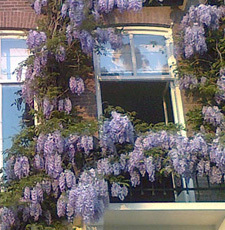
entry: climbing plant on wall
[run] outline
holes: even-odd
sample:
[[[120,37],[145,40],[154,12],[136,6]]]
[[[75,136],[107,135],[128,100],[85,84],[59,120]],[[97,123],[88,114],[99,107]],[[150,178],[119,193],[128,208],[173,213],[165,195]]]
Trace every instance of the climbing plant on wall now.
[[[167,176],[172,173],[178,177],[182,177],[188,180],[197,172],[200,176],[208,175],[212,183],[221,183],[224,173],[224,122],[224,42],[223,25],[224,7],[205,5],[192,7],[182,21],[182,46],[178,70],[181,76],[180,83],[182,88],[193,94],[197,94],[204,106],[201,111],[197,110],[191,113],[199,113],[192,121],[200,132],[193,137],[188,138],[178,134],[177,126],[154,126],[144,127],[140,124],[136,124],[132,114],[114,110],[98,124],[93,121],[84,120],[81,114],[77,112],[74,105],[77,98],[86,90],[85,79],[93,73],[92,53],[101,51],[103,43],[108,42],[115,51],[122,46],[122,35],[114,28],[106,28],[103,18],[105,14],[112,12],[116,7],[120,12],[141,10],[143,4],[141,0],[123,1],[101,0],[97,1],[69,0],[35,0],[32,7],[40,17],[37,30],[31,30],[27,35],[27,45],[30,50],[30,57],[17,68],[18,79],[22,73],[22,68],[26,67],[25,79],[21,96],[30,109],[30,114],[36,122],[34,126],[25,124],[21,132],[14,138],[12,148],[8,150],[2,179],[0,199],[1,211],[1,229],[72,229],[74,220],[79,219],[86,223],[94,222],[101,218],[109,202],[109,190],[112,197],[118,197],[122,200],[126,197],[130,186],[135,187],[140,184],[140,178],[147,174],[150,181],[154,182],[156,174]]]

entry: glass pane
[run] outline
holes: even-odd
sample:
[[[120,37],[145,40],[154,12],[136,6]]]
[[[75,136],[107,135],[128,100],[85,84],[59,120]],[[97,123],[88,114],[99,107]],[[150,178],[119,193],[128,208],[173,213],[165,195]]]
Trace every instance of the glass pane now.
[[[100,57],[100,64],[101,74],[102,76],[111,75],[127,76],[132,75],[133,69],[132,64],[131,51],[129,39],[128,35],[127,35],[123,37],[123,45],[121,49],[119,49],[115,50],[111,49],[110,44],[108,43],[104,46],[105,48],[104,55],[103,53]]]
[[[134,43],[135,49],[137,74],[140,75],[160,73],[165,73],[169,72],[167,59],[168,59],[166,50],[165,41],[165,37],[161,36],[151,35],[134,35]]]
[[[21,127],[20,128],[20,123],[22,115],[22,112],[24,109],[24,104],[22,110],[19,111],[15,105],[12,105],[14,102],[18,97],[19,96],[14,93],[21,89],[21,85],[3,85],[2,88],[2,126],[3,146],[3,151],[11,147],[12,143],[11,138],[20,131]]]
[[[27,51],[26,41],[22,39],[13,39],[3,38],[5,39],[1,39],[1,62],[0,60],[1,66],[1,78],[0,80],[16,81],[16,74],[12,74],[15,69],[17,68],[19,63],[24,60],[28,57],[28,49]]]

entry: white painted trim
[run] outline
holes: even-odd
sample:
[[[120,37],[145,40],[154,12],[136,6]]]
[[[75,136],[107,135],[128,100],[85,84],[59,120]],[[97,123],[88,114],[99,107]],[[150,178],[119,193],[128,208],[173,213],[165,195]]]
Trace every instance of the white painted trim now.
[[[150,211],[148,210],[157,211],[225,211],[225,202],[214,202],[208,203],[210,202],[203,202],[199,203],[194,202],[184,203],[169,202],[167,203],[111,203],[108,208],[108,210],[113,211],[113,210],[118,211],[124,211],[128,210],[139,211]]]

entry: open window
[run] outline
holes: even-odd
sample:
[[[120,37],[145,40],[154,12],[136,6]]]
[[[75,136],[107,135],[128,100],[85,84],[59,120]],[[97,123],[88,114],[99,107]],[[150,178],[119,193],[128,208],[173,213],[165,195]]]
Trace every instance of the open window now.
[[[113,50],[108,43],[104,46],[104,52],[101,54],[95,54],[94,58],[97,94],[96,92],[97,101],[98,115],[100,117],[107,105],[119,106],[128,111],[135,111],[137,114],[137,118],[145,122],[155,124],[161,122],[172,122],[184,125],[184,117],[181,96],[179,88],[176,82],[176,78],[174,70],[176,63],[173,53],[173,47],[172,32],[170,28],[154,27],[156,28],[146,27],[125,27],[123,35],[123,46],[119,49]],[[142,195],[134,196],[130,201],[126,200],[126,202],[136,202],[138,197],[138,202],[146,202],[148,198],[152,201],[171,201],[176,200],[176,195],[172,192],[164,192],[165,188],[172,188],[174,185],[171,178],[164,178],[152,183],[143,177],[143,182],[141,186],[130,193],[134,194],[137,189],[141,191]],[[143,192],[146,186],[150,187],[151,192],[147,194]]]
[[[6,149],[10,148],[12,143],[11,138],[20,131],[20,124],[23,112],[25,105],[22,105],[22,109],[18,110],[16,105],[12,105],[19,96],[15,94],[21,89],[21,81],[18,81],[14,72],[20,62],[24,61],[28,56],[28,51],[25,38],[23,32],[7,31],[0,31],[0,169],[3,165],[3,154]]]

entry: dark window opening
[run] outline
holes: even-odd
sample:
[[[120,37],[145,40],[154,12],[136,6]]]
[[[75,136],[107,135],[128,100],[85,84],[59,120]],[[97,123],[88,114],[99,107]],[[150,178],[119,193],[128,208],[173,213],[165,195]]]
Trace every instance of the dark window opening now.
[[[161,122],[174,122],[173,116],[171,100],[170,94],[170,90],[167,82],[119,82],[105,81],[101,83],[101,88],[103,107],[103,111],[108,105],[115,106],[120,106],[126,111],[130,112],[135,111],[137,114],[136,118],[148,123],[153,123],[155,124]]]

